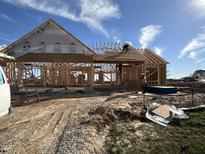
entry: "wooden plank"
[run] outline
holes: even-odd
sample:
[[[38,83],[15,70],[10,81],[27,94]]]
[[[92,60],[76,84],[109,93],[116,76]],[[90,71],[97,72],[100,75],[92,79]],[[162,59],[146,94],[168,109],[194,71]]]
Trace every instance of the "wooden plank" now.
[[[159,107],[152,111],[154,113],[166,119],[170,117],[171,116],[170,107],[167,105],[163,105]]]
[[[79,63],[88,63],[93,62],[93,56],[91,55],[75,54],[67,54],[61,53],[63,54],[51,53],[30,53],[16,59],[17,62],[57,62],[64,63],[62,62]]]
[[[161,85],[161,75],[160,66],[159,64],[157,69],[158,75],[158,80],[157,78],[158,82],[158,85]]]
[[[151,50],[147,49],[145,49],[145,53],[151,57],[154,61],[154,63],[160,64],[164,64],[164,62],[160,59],[159,59],[157,55],[156,57],[156,53],[155,55]]]

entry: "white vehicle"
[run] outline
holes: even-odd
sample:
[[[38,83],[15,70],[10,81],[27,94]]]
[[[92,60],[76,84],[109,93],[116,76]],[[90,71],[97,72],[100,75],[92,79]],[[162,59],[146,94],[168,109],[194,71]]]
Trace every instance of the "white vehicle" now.
[[[0,117],[1,117],[9,113],[11,102],[10,86],[8,82],[8,79],[5,74],[2,68],[1,67],[0,65]]]

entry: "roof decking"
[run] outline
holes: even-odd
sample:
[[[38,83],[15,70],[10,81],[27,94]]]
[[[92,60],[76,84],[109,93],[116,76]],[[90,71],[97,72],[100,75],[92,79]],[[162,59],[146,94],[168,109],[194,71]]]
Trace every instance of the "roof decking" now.
[[[137,51],[136,49],[130,46],[130,48],[126,51],[120,52],[116,52],[110,51],[106,52],[102,55],[98,55],[96,59],[95,58],[94,62],[101,63],[101,62],[104,63],[134,63],[138,64],[143,63],[147,60],[145,56],[144,56],[142,52]]]
[[[147,58],[147,63],[162,64],[169,64],[169,62],[168,62],[163,58],[158,55],[154,52],[149,49],[145,48],[147,49],[142,49],[145,51],[143,52],[144,54]]]
[[[101,63],[134,63],[138,64],[142,63],[153,64],[168,64],[168,62],[166,60],[159,56],[155,53],[149,49],[143,49],[137,48],[137,49],[130,46],[130,48],[128,51],[124,52],[108,51],[101,55],[98,55],[94,61],[94,62]]]

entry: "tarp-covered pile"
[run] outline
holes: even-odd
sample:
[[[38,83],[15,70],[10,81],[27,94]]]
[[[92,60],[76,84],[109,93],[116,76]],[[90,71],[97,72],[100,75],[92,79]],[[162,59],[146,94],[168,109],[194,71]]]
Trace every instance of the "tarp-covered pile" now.
[[[175,106],[161,105],[157,103],[152,103],[148,108],[146,113],[146,117],[150,120],[163,126],[167,126],[173,119],[174,118],[181,119],[185,119],[189,117],[184,113],[185,112],[181,109],[177,109]]]

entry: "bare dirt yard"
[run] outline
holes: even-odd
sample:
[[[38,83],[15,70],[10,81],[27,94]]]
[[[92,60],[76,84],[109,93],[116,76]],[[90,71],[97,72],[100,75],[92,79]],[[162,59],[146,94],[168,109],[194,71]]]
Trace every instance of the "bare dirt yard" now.
[[[168,129],[148,121],[142,116],[142,112],[144,112],[143,99],[142,97],[129,97],[137,94],[133,92],[114,92],[110,93],[102,92],[95,92],[95,94],[88,95],[80,94],[74,94],[74,96],[57,98],[32,104],[25,104],[21,106],[17,105],[13,108],[11,114],[4,117],[0,118],[0,153],[19,153],[23,154],[42,153],[81,153],[85,154],[92,153],[146,153],[154,151],[157,153],[168,151],[172,142],[178,149],[175,150],[176,153],[180,151],[184,144],[170,136],[172,131],[176,134],[174,136],[183,139],[181,135],[186,136],[186,133],[183,134],[183,128],[178,125],[172,125]],[[201,122],[198,118],[198,123],[191,121],[201,129],[199,132],[195,126],[193,129],[191,123],[187,122],[183,125],[188,124],[187,133],[191,134],[196,138],[195,143],[200,143],[197,150],[203,152],[205,145],[199,141],[204,140],[205,128],[203,116],[201,116],[202,120]],[[182,98],[164,98],[166,104],[173,104],[183,106],[182,101],[189,103],[191,96],[187,96]],[[170,145],[169,143],[163,148],[157,151],[156,148],[157,146],[156,139],[160,144],[165,142],[160,130],[170,138]],[[152,97],[148,99],[148,103],[155,101],[159,101],[159,99]],[[205,95],[199,93],[202,104],[205,99]],[[155,148],[150,148],[151,145],[155,145]],[[187,137],[185,141],[189,141]],[[79,97],[73,97],[77,95]]]
[[[103,138],[105,138],[105,135],[103,131],[101,133],[97,132],[96,127],[92,125],[81,124],[81,122],[86,121],[89,117],[88,111],[102,105],[110,105],[109,101],[107,101],[108,98],[127,97],[128,93],[114,93],[110,95],[106,95],[77,98],[68,98],[54,99],[33,104],[16,107],[13,107],[11,114],[4,117],[0,118],[0,152],[13,153],[64,153],[76,153],[81,151],[84,153],[104,153],[103,142]]]

